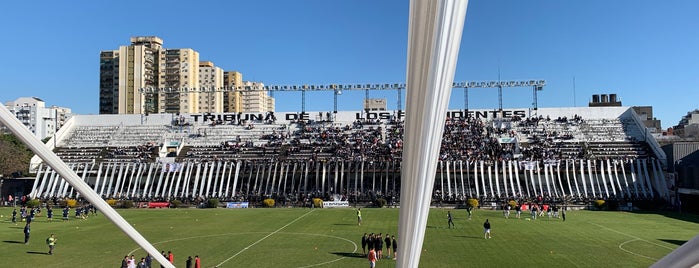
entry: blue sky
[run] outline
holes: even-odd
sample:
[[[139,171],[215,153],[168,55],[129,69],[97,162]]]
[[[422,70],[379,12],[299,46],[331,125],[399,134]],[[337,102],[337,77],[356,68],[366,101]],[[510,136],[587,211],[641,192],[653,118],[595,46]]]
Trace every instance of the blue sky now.
[[[77,114],[94,114],[98,112],[99,52],[128,45],[130,36],[153,35],[161,37],[166,48],[193,48],[199,52],[201,60],[210,60],[224,69],[242,71],[244,80],[262,82],[266,84],[397,83],[405,81],[409,2],[393,0],[328,1],[324,0],[286,1],[10,1],[4,4],[0,33],[5,38],[0,44],[1,72],[0,101],[5,102],[24,96],[34,96],[44,99],[50,105],[69,107]],[[498,68],[502,80],[546,79],[548,84],[539,95],[539,107],[587,106],[592,94],[617,93],[625,106],[652,105],[656,116],[665,128],[675,125],[686,112],[699,107],[699,1],[642,1],[470,0],[469,4],[455,81],[498,80]],[[527,108],[533,106],[530,88],[505,88],[502,106],[506,108]],[[491,89],[471,89],[469,93],[469,107],[493,109],[498,107],[498,91]],[[313,92],[306,95],[306,111],[328,111],[333,109],[332,92]],[[301,111],[301,93],[277,93],[277,111]],[[360,110],[365,91],[346,92],[339,97],[338,110]],[[388,109],[396,109],[397,99],[395,91],[371,91],[370,98],[387,98]],[[453,90],[450,109],[464,108],[463,90]]]

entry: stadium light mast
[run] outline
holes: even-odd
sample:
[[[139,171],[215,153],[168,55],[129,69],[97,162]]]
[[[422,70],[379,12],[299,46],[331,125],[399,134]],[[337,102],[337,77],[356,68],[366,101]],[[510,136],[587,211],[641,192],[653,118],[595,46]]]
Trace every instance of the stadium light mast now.
[[[397,94],[397,110],[402,110],[402,90],[406,89],[406,83],[380,84],[337,84],[319,84],[285,85],[245,86],[237,86],[225,88],[214,88],[205,90],[193,88],[189,89],[184,89],[184,92],[204,92],[210,94],[218,92],[268,91],[272,97],[274,91],[284,91],[288,92],[301,91],[301,112],[306,112],[306,93],[310,91],[333,91],[333,111],[337,112],[337,103],[338,95],[342,95],[343,91],[350,90],[365,90],[365,99],[369,99],[369,90],[396,90]],[[464,88],[464,109],[469,110],[468,90],[472,88],[498,88],[499,100],[498,108],[502,111],[503,107],[502,101],[503,99],[502,92],[502,88],[515,87],[531,87],[533,90],[533,101],[532,103],[534,110],[538,110],[537,91],[541,91],[546,84],[546,80],[532,80],[486,81],[469,81],[453,82],[452,88]],[[152,107],[153,103],[148,101],[159,93],[171,93],[173,89],[147,87],[138,89],[139,93],[144,95],[147,103],[144,110],[146,114],[158,111]],[[174,90],[180,92],[177,88]]]

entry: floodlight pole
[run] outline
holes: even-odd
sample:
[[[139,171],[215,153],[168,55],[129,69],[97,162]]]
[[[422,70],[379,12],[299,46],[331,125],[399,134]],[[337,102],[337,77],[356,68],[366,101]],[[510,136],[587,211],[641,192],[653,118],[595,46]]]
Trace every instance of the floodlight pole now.
[[[171,263],[131,225],[109,205],[54,153],[25,127],[4,105],[0,104],[0,121],[13,132],[16,137],[18,138],[51,167],[63,178],[109,219],[137,244],[158,261],[162,266],[170,268],[176,267]],[[55,135],[54,139],[58,138]]]
[[[469,109],[468,92],[468,87],[464,87],[464,106],[465,111],[468,111]]]
[[[336,113],[337,113],[338,109],[337,108],[337,102],[338,94],[339,94],[337,89],[334,89],[334,105],[333,112]]]
[[[301,90],[302,98],[302,105],[301,112],[304,113],[305,113],[305,93],[306,93],[305,89],[303,89]]]
[[[534,85],[533,87],[532,85],[533,91],[533,109],[536,110],[538,109],[538,104],[537,95],[538,86]]]
[[[402,90],[399,86],[397,89],[397,110],[400,111],[402,110]]]
[[[499,106],[499,111],[502,111],[503,110],[502,97],[502,87],[500,84],[498,87]]]

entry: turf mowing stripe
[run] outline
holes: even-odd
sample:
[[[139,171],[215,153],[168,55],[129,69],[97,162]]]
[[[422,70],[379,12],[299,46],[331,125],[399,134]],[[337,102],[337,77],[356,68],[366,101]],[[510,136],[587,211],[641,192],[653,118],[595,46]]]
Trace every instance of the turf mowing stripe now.
[[[269,234],[241,250],[227,259],[216,265],[215,267],[219,267],[223,264],[249,249],[251,247],[255,245],[269,237],[277,233],[283,229],[299,220],[313,212],[315,210],[310,210],[310,211],[304,214],[273,232]]]

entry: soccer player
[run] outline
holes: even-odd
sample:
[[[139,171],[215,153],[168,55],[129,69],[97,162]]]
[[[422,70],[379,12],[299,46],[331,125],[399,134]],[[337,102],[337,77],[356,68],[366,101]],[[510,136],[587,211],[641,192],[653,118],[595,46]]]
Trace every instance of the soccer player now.
[[[63,219],[64,221],[68,220],[69,211],[69,207],[66,206],[63,210],[62,213]]]
[[[484,238],[487,239],[492,238],[491,235],[491,225],[488,219],[487,218],[483,225],[484,227]]]
[[[373,248],[371,248],[368,254],[368,259],[370,266],[370,268],[374,268],[376,264],[377,259],[376,257],[376,253]]]
[[[55,245],[56,239],[54,234],[51,234],[46,240],[46,242],[49,248],[48,254],[51,255],[53,254],[53,250]]]
[[[361,225],[362,221],[361,211],[360,209],[362,208],[358,208],[356,211],[358,223],[358,225]]]
[[[48,207],[47,210],[47,219],[49,222],[52,221],[53,215],[53,211],[51,207]]]
[[[17,214],[17,210],[15,209],[13,209],[12,216],[12,222],[15,223],[16,223]]]
[[[391,242],[392,242],[390,237],[389,234],[386,234],[385,237],[384,242],[386,249],[387,253],[388,251],[387,258],[389,258],[391,257]]]
[[[25,239],[24,242],[26,244],[28,244],[30,237],[30,223],[27,223],[24,228],[24,231],[23,229]]]
[[[367,233],[364,233],[363,237],[362,235],[361,243],[363,251],[363,255],[366,255],[366,248],[368,240]]]
[[[453,222],[452,214],[451,214],[449,210],[447,213],[448,223],[448,228],[455,227],[454,223]]]
[[[391,242],[393,249],[393,260],[396,260],[397,249],[398,247],[397,242],[395,238],[395,236],[390,237],[392,238],[392,244]]]
[[[186,261],[186,268],[192,268],[192,264],[193,260],[191,256],[188,256],[188,257]]]

